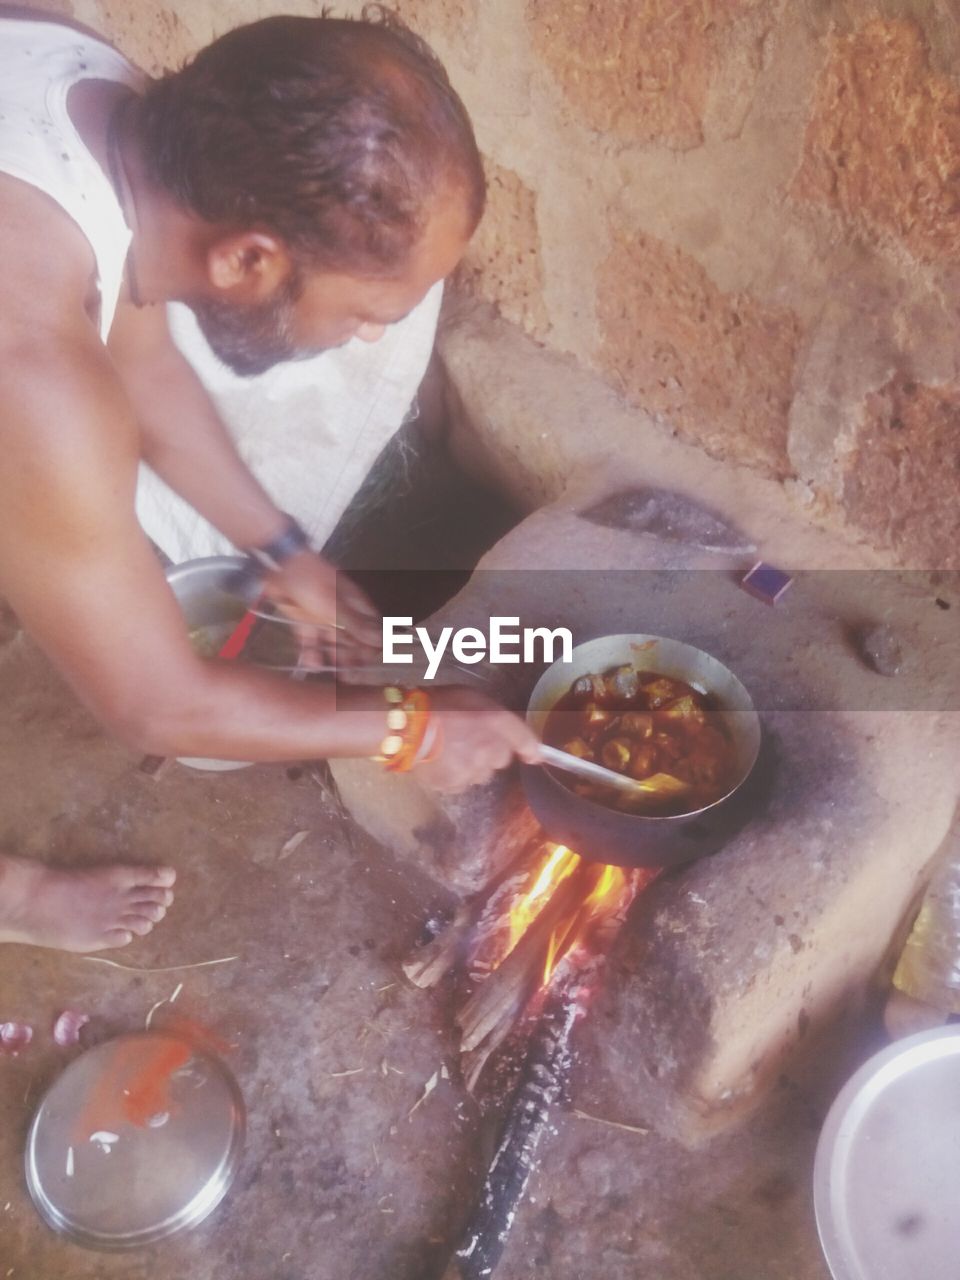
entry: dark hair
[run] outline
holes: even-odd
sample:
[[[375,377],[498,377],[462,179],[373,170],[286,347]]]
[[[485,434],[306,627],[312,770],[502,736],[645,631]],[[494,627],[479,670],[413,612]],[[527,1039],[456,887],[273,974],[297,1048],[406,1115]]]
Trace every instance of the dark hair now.
[[[483,211],[485,188],[482,164],[467,112],[431,49],[380,5],[365,7],[361,20],[277,16],[232,30],[199,52],[189,65],[150,84],[137,112],[150,177],[179,203],[208,222],[238,229],[261,225],[281,238],[299,263],[363,275],[383,275],[398,271],[425,228],[434,198],[448,190],[463,196],[472,232]]]

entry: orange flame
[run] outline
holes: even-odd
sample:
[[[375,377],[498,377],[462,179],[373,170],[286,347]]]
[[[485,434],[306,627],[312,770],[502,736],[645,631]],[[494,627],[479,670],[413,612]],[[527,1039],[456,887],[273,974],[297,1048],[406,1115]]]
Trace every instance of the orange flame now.
[[[545,984],[549,982],[557,962],[560,943],[560,938],[561,928],[552,930],[545,959],[543,974],[543,983]]]
[[[582,938],[593,923],[617,904],[628,879],[619,867],[605,866],[588,896],[574,907],[567,918],[560,921],[550,934],[544,959],[543,982],[549,981],[558,963]],[[509,937],[500,962],[511,952],[542,911],[559,885],[573,873],[582,862],[579,856],[564,845],[548,846],[548,855],[531,888],[514,903],[509,912]]]
[[[552,850],[531,889],[511,907],[509,918],[509,939],[506,954],[509,954],[549,900],[558,885],[574,872],[580,861],[580,857],[564,845],[556,845]]]
[[[614,897],[618,898],[626,883],[626,877],[624,872],[621,868],[610,865],[606,865],[601,876],[596,885],[588,897],[585,904],[590,910],[591,918],[595,918],[600,909],[612,904],[608,900]]]
[[[603,869],[594,887],[575,914],[556,929],[548,947],[543,982],[548,983],[559,961],[583,940],[591,925],[616,907],[627,881],[624,870],[607,864]]]
[[[573,906],[566,918],[561,918],[551,932],[545,948],[542,983],[548,983],[558,963],[578,944],[597,921],[615,909],[628,882],[628,876],[620,867],[605,866],[598,873],[594,887],[584,899]],[[581,863],[581,857],[566,846],[547,844],[544,848],[545,859],[531,887],[512,904],[508,916],[508,936],[498,951],[495,967],[502,963],[541,914],[560,884],[575,872]]]

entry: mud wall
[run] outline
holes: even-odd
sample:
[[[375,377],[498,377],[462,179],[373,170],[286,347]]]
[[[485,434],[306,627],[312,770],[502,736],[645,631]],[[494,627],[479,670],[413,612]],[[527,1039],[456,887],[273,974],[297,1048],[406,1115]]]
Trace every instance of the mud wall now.
[[[489,211],[461,273],[461,286],[490,301],[526,333],[599,374],[627,398],[715,456],[755,467],[783,482],[791,500],[906,564],[960,568],[960,6],[947,0],[395,0],[398,9],[439,51],[473,115],[491,179]],[[189,6],[147,7],[139,0],[57,0],[47,4],[103,31],[150,71],[173,64],[227,27],[277,11],[317,13],[313,0],[191,0]]]

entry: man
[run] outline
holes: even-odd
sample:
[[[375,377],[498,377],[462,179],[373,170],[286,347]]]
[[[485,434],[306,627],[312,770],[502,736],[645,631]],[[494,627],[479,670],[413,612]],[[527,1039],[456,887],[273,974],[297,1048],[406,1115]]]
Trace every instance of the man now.
[[[202,660],[191,651],[174,598],[133,512],[141,459],[239,548],[256,550],[271,565],[265,589],[296,618],[323,626],[336,618],[355,642],[379,646],[379,625],[360,591],[336,579],[241,461],[202,386],[169,337],[163,304],[176,299],[192,308],[215,355],[243,376],[356,339],[374,343],[455,267],[483,211],[483,173],[468,119],[439,66],[420,41],[390,24],[278,17],[230,32],[177,74],[149,83],[110,47],[70,27],[18,16],[0,19],[0,434],[0,587],[30,633],[104,725],[136,750],[160,754],[274,760],[385,753],[438,787],[459,788],[483,779],[515,757],[537,759],[537,742],[520,720],[471,691],[443,688],[411,705],[398,738],[387,737],[387,707],[378,689],[298,685],[253,667]],[[66,874],[10,856],[0,859],[0,938],[85,950],[124,945],[159,922],[171,900],[172,870],[120,866]]]

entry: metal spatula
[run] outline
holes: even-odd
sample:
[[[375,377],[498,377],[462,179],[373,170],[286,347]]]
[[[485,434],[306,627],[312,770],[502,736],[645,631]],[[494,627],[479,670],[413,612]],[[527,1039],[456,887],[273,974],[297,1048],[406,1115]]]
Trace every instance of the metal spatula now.
[[[642,780],[636,780],[597,764],[543,743],[540,749],[543,763],[580,776],[585,779],[627,792],[664,797],[680,795],[689,789],[688,784],[673,776],[665,773],[658,773]]]

